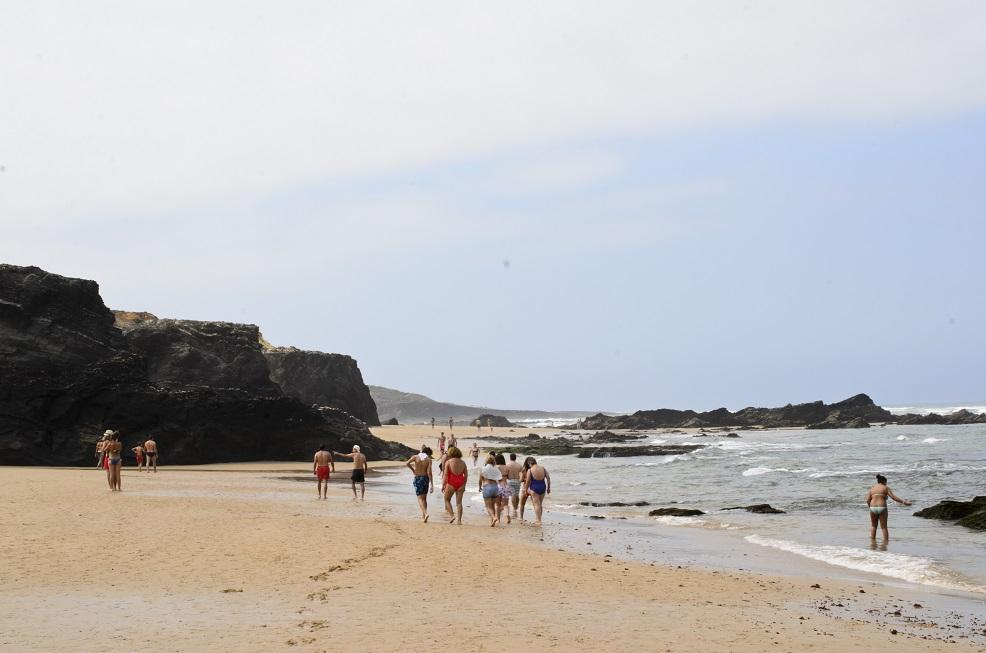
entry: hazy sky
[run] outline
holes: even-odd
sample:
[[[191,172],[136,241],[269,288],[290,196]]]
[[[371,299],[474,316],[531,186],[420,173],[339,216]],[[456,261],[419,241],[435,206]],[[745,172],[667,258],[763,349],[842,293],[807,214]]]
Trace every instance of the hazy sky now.
[[[257,323],[272,343],[353,354],[368,381],[452,401],[521,408],[710,408],[840,399],[863,390],[884,404],[986,399],[986,2],[730,2],[346,3],[315,2],[11,3],[0,12],[0,260],[98,280],[107,305],[172,317]]]

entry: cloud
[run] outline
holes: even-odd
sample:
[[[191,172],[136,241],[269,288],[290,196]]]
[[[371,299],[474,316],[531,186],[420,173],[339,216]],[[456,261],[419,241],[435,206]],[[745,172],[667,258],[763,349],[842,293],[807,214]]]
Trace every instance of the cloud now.
[[[301,184],[385,174],[599,135],[792,117],[827,120],[894,120],[982,109],[986,101],[986,41],[980,37],[986,6],[977,2],[720,3],[586,2],[509,3],[481,8],[459,3],[286,3],[233,2],[148,4],[132,3],[19,3],[7,9],[0,30],[0,72],[4,87],[0,115],[0,221],[84,221],[106,214],[140,216],[160,211],[177,213],[250,201]],[[534,167],[519,174],[531,184],[572,183],[607,171],[587,159],[553,171]]]

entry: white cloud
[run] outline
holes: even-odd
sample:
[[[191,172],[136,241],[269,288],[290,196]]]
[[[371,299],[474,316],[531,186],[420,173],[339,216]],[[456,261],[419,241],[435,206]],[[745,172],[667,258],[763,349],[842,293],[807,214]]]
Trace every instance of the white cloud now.
[[[230,205],[309,182],[397,170],[605,134],[780,117],[869,120],[931,116],[983,108],[986,100],[986,39],[981,38],[986,6],[978,2],[745,2],[502,3],[481,7],[460,3],[211,2],[207,3],[16,3],[4,8],[0,39],[0,220],[84,220],[103,214],[141,215]],[[563,182],[599,172],[584,163],[554,173]],[[533,171],[533,180],[553,182],[551,176]]]

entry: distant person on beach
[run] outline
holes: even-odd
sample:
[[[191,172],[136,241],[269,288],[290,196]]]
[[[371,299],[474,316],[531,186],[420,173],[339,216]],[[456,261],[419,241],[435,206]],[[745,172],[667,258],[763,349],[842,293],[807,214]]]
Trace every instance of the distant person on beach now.
[[[520,496],[520,500],[519,515],[522,522],[524,520],[525,508],[526,504],[529,500],[529,496],[526,490],[527,475],[531,466],[537,461],[532,457],[528,456],[525,460],[521,472],[521,476],[522,488]]]
[[[487,420],[487,426],[489,427],[491,434],[493,431],[493,423],[492,418],[488,417]]]
[[[518,507],[520,499],[521,481],[521,476],[523,469],[522,465],[517,462],[517,456],[514,452],[509,455],[510,462],[506,466],[507,483],[510,493],[510,500],[512,504],[512,513],[513,517],[518,517]]]
[[[877,526],[880,526],[884,540],[889,542],[887,501],[888,497],[900,504],[907,506],[913,505],[911,501],[902,499],[896,496],[887,485],[887,478],[877,473],[876,478],[877,483],[870,488],[867,495],[867,504],[869,508],[871,525],[870,538],[875,541]]]
[[[450,519],[449,524],[456,522],[460,525],[462,524],[463,507],[462,502],[468,478],[468,469],[466,464],[462,459],[462,451],[453,445],[449,450],[444,473],[442,490],[444,498],[445,507]],[[456,510],[454,514],[451,502],[453,494],[456,498]]]
[[[144,460],[144,450],[142,445],[139,444],[131,449],[135,455],[137,467],[139,472],[143,472]]]
[[[360,484],[360,493],[359,498],[362,500],[365,494],[365,474],[368,470],[368,465],[366,456],[361,453],[359,445],[354,445],[351,454],[334,452],[335,455],[352,459],[353,463],[353,469],[351,475],[351,481],[354,498],[357,499],[356,484]]]
[[[431,423],[431,428],[434,429],[436,420],[435,419],[433,416],[430,421]]]
[[[478,444],[474,442],[471,449],[469,453],[472,458],[473,462],[473,468],[477,467],[478,463],[478,459],[480,452]]]
[[[114,431],[112,435],[110,436],[104,449],[108,463],[108,480],[111,491],[122,491],[121,482],[122,455],[122,443],[119,439],[119,433]]]
[[[487,457],[479,476],[479,489],[482,495],[487,512],[491,520],[491,527],[496,527],[499,521],[497,511],[497,505],[499,501],[499,482],[502,476],[496,465],[495,457],[491,452]]]
[[[482,428],[482,422],[478,417],[476,420],[477,434],[481,434]]]
[[[450,433],[453,432],[454,428],[453,427],[454,422],[452,417],[450,417],[448,421],[450,432]]]
[[[497,520],[501,519],[504,510],[507,510],[507,524],[511,523],[511,517],[509,509],[510,497],[510,489],[508,484],[506,459],[502,453],[495,454],[496,466],[501,476],[498,486]]]
[[[153,438],[149,438],[143,445],[146,459],[146,466],[150,472],[151,467],[153,467],[153,471],[157,473],[158,447],[156,442]]]
[[[414,473],[413,485],[424,524],[428,522],[427,501],[428,492],[433,492],[432,457],[432,451],[428,446],[423,446],[421,452],[413,456],[405,464]]]
[[[109,437],[112,432],[111,430],[106,430],[99,441],[96,444],[95,453],[96,461],[96,467],[106,469],[107,466],[104,463],[105,455],[104,453],[106,444]]]
[[[543,502],[545,494],[550,494],[551,488],[550,476],[545,468],[537,463],[532,457],[531,464],[526,477],[526,481],[524,489],[525,493],[529,494],[534,507],[536,518],[535,525],[540,526],[542,522]]]
[[[324,443],[315,454],[313,461],[313,473],[316,477],[317,481],[317,499],[327,499],[327,492],[330,475],[330,470],[335,473],[334,459],[331,453],[325,449]]]
[[[448,441],[448,447],[450,448],[459,446],[458,445],[457,439],[454,434],[455,433],[450,433],[450,435]]]
[[[441,432],[438,441],[438,445],[440,454],[444,454],[446,449],[446,437],[444,433],[445,432]]]

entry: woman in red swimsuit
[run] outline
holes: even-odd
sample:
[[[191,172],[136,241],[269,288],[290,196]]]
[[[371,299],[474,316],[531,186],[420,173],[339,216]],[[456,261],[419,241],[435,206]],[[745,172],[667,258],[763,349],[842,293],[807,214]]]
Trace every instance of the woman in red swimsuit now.
[[[454,446],[449,448],[446,454],[447,459],[444,465],[443,485],[442,489],[445,503],[445,508],[450,518],[449,524],[457,522],[461,526],[463,510],[462,502],[468,475],[468,469],[466,464],[462,459],[462,452]],[[452,495],[456,496],[456,504],[457,517],[453,510],[451,502]]]

